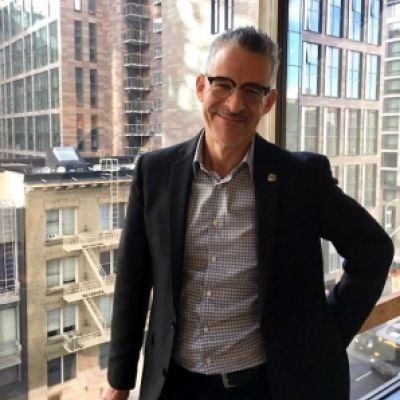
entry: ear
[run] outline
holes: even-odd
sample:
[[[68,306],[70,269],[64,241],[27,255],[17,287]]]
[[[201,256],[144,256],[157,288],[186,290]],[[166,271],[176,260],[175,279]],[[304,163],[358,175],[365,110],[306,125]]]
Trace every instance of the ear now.
[[[196,77],[196,91],[197,97],[201,103],[203,101],[205,88],[205,76],[202,74],[201,74]]]
[[[265,102],[263,109],[264,114],[266,114],[270,111],[272,107],[275,103],[278,95],[278,93],[276,89],[271,89],[271,90],[266,99]]]

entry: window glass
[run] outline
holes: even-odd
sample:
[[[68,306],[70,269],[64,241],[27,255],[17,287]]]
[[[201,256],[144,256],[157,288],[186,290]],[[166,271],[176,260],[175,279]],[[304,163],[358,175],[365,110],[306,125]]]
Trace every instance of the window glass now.
[[[303,52],[303,94],[316,95],[318,94],[318,84],[319,62],[319,45],[312,43],[304,43]]]
[[[340,49],[328,46],[326,48],[326,60],[325,83],[325,96],[338,97],[340,94],[340,90],[341,58],[341,53]]]
[[[327,34],[333,36],[340,37],[341,35],[342,20],[343,16],[342,5],[342,0],[328,0],[328,6],[327,4],[328,9],[327,24]]]

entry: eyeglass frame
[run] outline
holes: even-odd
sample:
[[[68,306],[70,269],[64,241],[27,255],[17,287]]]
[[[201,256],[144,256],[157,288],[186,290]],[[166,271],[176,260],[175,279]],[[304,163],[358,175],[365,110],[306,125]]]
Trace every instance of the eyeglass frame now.
[[[243,89],[246,85],[252,85],[261,89],[263,93],[262,94],[260,98],[260,100],[262,100],[270,94],[272,89],[271,87],[262,85],[258,83],[252,82],[246,82],[242,84],[238,84],[232,79],[228,77],[220,76],[211,76],[207,74],[204,74],[204,76],[207,80],[211,88],[213,82],[218,79],[228,82],[232,84],[232,88],[229,94],[226,96],[220,97],[226,99],[232,95],[235,88]]]

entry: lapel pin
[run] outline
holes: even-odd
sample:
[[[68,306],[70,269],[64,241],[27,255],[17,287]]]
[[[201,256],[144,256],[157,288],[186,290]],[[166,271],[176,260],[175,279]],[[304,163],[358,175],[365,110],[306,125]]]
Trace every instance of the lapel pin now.
[[[277,180],[277,175],[272,173],[270,173],[269,175],[268,173],[267,180],[269,182],[276,182]]]

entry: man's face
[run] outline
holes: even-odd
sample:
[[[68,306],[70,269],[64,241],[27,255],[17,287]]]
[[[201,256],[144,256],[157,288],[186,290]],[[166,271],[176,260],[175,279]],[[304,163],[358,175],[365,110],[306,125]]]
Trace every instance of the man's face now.
[[[221,98],[213,93],[207,77],[202,74],[197,77],[196,84],[197,96],[201,102],[207,142],[224,147],[237,147],[242,149],[248,146],[256,132],[256,128],[262,116],[270,110],[276,99],[276,90],[271,90],[269,94],[258,101],[250,101],[241,88],[235,88],[230,96]],[[238,46],[228,45],[217,52],[207,72],[207,76],[216,77],[214,76],[229,78],[237,84],[254,83],[264,86],[269,86],[273,67],[272,62],[261,55],[251,52]]]

